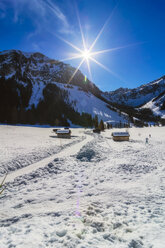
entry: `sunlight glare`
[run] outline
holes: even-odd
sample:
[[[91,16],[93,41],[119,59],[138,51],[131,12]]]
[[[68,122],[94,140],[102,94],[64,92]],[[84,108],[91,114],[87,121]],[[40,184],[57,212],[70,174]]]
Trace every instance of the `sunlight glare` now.
[[[87,60],[90,58],[91,54],[89,50],[85,50],[82,52],[82,56]]]
[[[83,45],[83,50],[78,47],[67,40],[66,40],[58,35],[56,35],[57,37],[76,50],[78,53],[73,54],[70,58],[63,59],[62,61],[71,60],[81,58],[81,60],[78,66],[75,70],[70,79],[69,82],[70,83],[78,71],[81,66],[84,62],[85,61],[87,65],[90,78],[91,82],[92,80],[92,75],[90,65],[90,61],[92,61],[98,65],[102,68],[110,73],[119,79],[124,82],[117,74],[113,72],[108,68],[95,59],[94,60],[93,56],[109,52],[112,52],[116,50],[122,49],[135,45],[139,44],[137,43],[124,46],[116,47],[117,48],[106,49],[98,51],[93,51],[93,49],[96,43],[102,34],[104,30],[111,18],[113,13],[116,8],[117,7],[115,7],[110,16],[106,21],[96,37],[94,41],[91,46],[87,49],[86,43],[80,20],[80,18],[77,9],[77,14],[80,31]]]

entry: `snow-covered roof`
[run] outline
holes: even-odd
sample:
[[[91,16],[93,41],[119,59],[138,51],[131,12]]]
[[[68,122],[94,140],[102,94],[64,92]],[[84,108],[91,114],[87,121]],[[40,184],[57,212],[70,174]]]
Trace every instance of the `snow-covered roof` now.
[[[120,136],[121,137],[126,136],[130,136],[128,132],[113,132],[112,135],[115,136]]]
[[[56,133],[59,134],[66,134],[70,133],[70,130],[66,129],[67,130],[57,130]]]

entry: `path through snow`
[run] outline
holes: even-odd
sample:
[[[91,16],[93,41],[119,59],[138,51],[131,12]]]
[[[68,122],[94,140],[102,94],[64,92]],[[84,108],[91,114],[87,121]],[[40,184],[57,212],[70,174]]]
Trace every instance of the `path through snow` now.
[[[130,129],[131,138],[129,142],[114,142],[111,137],[111,132],[109,129],[100,135],[94,134],[82,142],[69,148],[75,147],[74,151],[67,148],[62,152],[60,156],[55,155],[48,163],[43,162],[43,167],[36,167],[35,170],[31,169],[28,174],[24,173],[7,184],[7,188],[1,197],[0,202],[0,232],[1,248],[7,248],[11,247],[22,248],[30,247],[40,248],[50,247],[63,248],[63,247],[72,248],[164,248],[165,241],[165,178],[164,174],[165,170],[165,137],[164,135],[165,127],[159,128]],[[152,134],[148,144],[145,144],[145,138]]]
[[[34,171],[40,168],[44,167],[49,163],[56,159],[64,158],[67,157],[72,156],[78,153],[82,146],[86,145],[89,142],[94,138],[91,135],[87,134],[85,136],[85,139],[82,141],[65,148],[60,152],[56,154],[50,156],[35,163],[25,167],[17,170],[9,174],[6,179],[6,183],[7,183],[14,180],[16,178],[23,175],[28,174],[29,174]],[[2,179],[3,178],[0,178],[0,182]]]

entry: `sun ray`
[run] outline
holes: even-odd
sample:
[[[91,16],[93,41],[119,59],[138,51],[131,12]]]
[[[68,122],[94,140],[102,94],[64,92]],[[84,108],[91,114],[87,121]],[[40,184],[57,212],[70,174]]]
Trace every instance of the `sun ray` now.
[[[124,81],[123,80],[119,75],[115,73],[104,65],[95,59],[91,57],[90,58],[91,60],[104,69],[117,78],[121,81],[125,83],[127,82]]]
[[[72,57],[64,58],[66,59],[61,59],[61,61],[66,61],[80,58],[84,57],[84,53],[87,54],[87,53],[89,54],[88,57],[89,58],[95,55],[106,53],[111,52],[122,49],[128,48],[132,46],[135,46],[140,44],[144,44],[146,42],[139,42],[137,43],[129,44],[127,45],[113,48],[107,49],[102,50],[94,52],[89,52],[89,50],[81,51],[81,53],[72,53],[73,55]],[[89,60],[88,63],[89,65]]]
[[[77,54],[77,55],[70,57],[62,59],[61,60],[62,62],[70,60],[79,59],[77,58],[82,58],[84,56],[81,54]]]
[[[110,20],[111,19],[114,12],[118,5],[118,3],[114,8],[104,24],[90,47],[91,48],[87,48],[86,43],[86,42],[82,27],[79,14],[77,7],[76,9],[77,17],[80,30],[82,43],[83,45],[83,49],[81,49],[69,41],[65,39],[58,35],[56,35],[58,38],[67,44],[71,47],[75,49],[78,53],[72,53],[70,54],[71,56],[67,58],[62,59],[62,61],[65,61],[77,59],[81,59],[81,60],[78,66],[73,73],[69,81],[69,83],[70,83],[83,63],[85,60],[86,62],[89,74],[90,79],[92,82],[92,75],[91,71],[90,60],[92,61],[111,74],[117,78],[121,81],[125,83],[122,78],[97,60],[93,57],[93,56],[106,53],[115,51],[144,43],[144,42],[135,43],[117,47],[97,51],[93,51],[93,49],[96,43],[102,34]]]
[[[116,5],[112,11],[112,12],[105,22],[103,26],[96,37],[96,38],[92,44],[89,49],[89,51],[92,51],[93,48],[100,37],[108,23],[112,17],[114,12],[118,5]]]
[[[82,28],[82,26],[80,20],[78,9],[76,7],[76,12],[78,20],[80,30],[83,44],[84,50],[86,50],[86,46],[84,34]]]
[[[88,58],[86,61],[87,61],[88,70],[89,72],[90,79],[92,82],[92,75],[90,65]]]
[[[100,54],[114,51],[122,49],[128,48],[132,46],[136,46],[137,45],[145,43],[143,42],[137,42],[139,43],[135,43],[127,45],[114,48],[107,49],[94,52],[89,53],[91,54],[91,56]]]
[[[84,51],[82,50],[67,40],[66,40],[60,36],[58,35],[56,35],[59,39],[63,41],[67,44],[69,45],[76,50],[81,53]]]
[[[111,73],[111,70],[98,61],[92,57],[90,59],[98,65],[107,71]]]
[[[86,58],[83,58],[74,72],[71,77],[69,81],[69,83],[70,83],[79,69],[83,63],[85,59]]]

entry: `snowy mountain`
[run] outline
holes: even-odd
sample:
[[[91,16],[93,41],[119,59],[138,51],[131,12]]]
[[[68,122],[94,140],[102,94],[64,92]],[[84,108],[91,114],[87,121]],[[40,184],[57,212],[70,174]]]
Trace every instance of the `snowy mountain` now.
[[[126,115],[119,114],[115,108],[112,109],[108,101],[101,96],[101,92],[93,83],[88,80],[84,80],[84,75],[79,70],[69,84],[70,79],[75,71],[75,68],[56,60],[53,60],[40,53],[28,53],[17,50],[6,51],[0,52],[0,122],[13,123],[27,123],[34,124],[36,123],[56,125],[66,125],[72,122],[72,123],[81,125],[85,119],[90,126],[92,121],[91,118],[97,115],[99,120],[103,119],[103,121],[122,121],[126,122]]]
[[[152,110],[155,115],[159,115],[160,116],[164,119],[165,119],[165,91],[162,92],[162,93],[158,95],[158,96],[147,103],[141,107],[143,109],[147,108]]]
[[[132,89],[124,88],[120,88],[114,91],[110,92],[105,92],[104,95],[108,100],[114,103],[117,103],[121,105],[125,104],[124,105],[138,108],[139,107],[145,108],[149,108],[155,113],[153,114],[159,115],[165,118],[165,76],[164,76],[160,78],[147,84],[142,85],[139,87]]]

